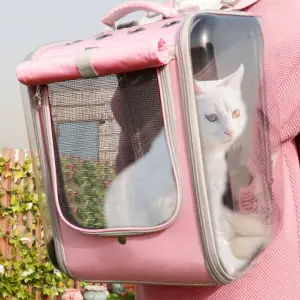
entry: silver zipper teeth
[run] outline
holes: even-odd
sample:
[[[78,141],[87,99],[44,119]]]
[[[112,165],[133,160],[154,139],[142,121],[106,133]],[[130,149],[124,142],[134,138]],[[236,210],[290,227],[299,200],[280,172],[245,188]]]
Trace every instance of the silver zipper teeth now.
[[[210,213],[209,204],[207,200],[207,195],[203,194],[206,186],[205,181],[203,163],[201,157],[201,142],[198,130],[199,126],[198,122],[197,115],[192,115],[196,113],[196,106],[194,94],[194,88],[193,77],[189,71],[192,67],[190,59],[189,32],[190,25],[194,18],[199,12],[189,16],[185,21],[181,29],[181,33],[179,35],[179,43],[180,47],[177,47],[178,65],[179,63],[180,71],[182,94],[182,98],[184,102],[185,118],[188,133],[190,157],[192,161],[192,169],[195,186],[194,184],[197,199],[199,214],[200,227],[202,238],[205,258],[207,262],[207,266],[212,277],[219,283],[230,283],[234,278],[230,276],[226,272],[222,266],[216,250],[216,246],[213,238],[214,234]]]
[[[34,102],[35,100],[36,105],[36,109],[39,110],[41,108],[42,104],[41,88],[41,86],[37,86],[36,89],[36,91],[33,97]]]

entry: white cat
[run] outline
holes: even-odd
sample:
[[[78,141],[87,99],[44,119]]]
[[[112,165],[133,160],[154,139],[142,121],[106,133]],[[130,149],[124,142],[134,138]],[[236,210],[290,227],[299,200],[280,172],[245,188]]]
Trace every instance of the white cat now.
[[[243,266],[246,262],[262,245],[265,241],[265,234],[264,227],[260,220],[252,216],[245,216],[227,209],[223,204],[223,196],[227,182],[227,164],[225,158],[226,152],[242,133],[247,123],[247,114],[241,92],[241,85],[244,74],[244,66],[242,65],[233,73],[224,79],[213,81],[205,81],[195,83],[198,119],[206,169],[206,179],[213,223],[216,234],[216,245],[225,268],[231,273]],[[122,171],[111,184],[106,192],[104,209],[106,218],[106,227],[110,228],[123,227],[146,227],[159,225],[169,220],[174,214],[177,204],[177,191],[164,127],[153,142],[147,154],[143,157]]]
[[[169,220],[174,213],[177,203],[177,191],[173,174],[172,166],[165,135],[165,131],[163,128],[160,133],[154,140],[149,151],[140,159],[121,172],[111,184],[106,192],[104,209],[106,220],[106,225],[108,228],[117,227],[144,227],[155,226]]]
[[[226,190],[227,176],[227,163],[225,157],[227,151],[232,145],[242,134],[247,124],[247,112],[243,100],[241,89],[241,85],[244,74],[244,66],[242,65],[234,73],[224,79],[215,81],[205,81],[196,83],[196,91],[199,125],[201,129],[201,142],[203,149],[205,163],[208,188],[208,194],[210,201],[216,238],[217,247],[223,264],[227,270],[231,273],[246,264],[247,260],[256,254],[259,249],[266,241],[267,235],[264,225],[257,217],[250,215],[243,215],[239,213],[235,213],[223,205],[222,198]]]

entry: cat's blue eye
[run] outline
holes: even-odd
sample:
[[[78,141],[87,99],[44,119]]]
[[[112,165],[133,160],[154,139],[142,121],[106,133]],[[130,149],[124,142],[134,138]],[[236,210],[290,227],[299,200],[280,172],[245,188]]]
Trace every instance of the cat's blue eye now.
[[[211,122],[214,122],[218,120],[218,116],[215,114],[208,114],[210,115],[205,115],[206,119]]]

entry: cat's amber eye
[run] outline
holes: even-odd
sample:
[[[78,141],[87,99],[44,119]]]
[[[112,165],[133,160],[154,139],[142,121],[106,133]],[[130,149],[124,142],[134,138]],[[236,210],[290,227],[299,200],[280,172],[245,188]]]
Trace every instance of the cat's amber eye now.
[[[210,115],[205,115],[206,119],[211,122],[214,122],[218,120],[218,116],[215,114],[208,114]]]
[[[233,110],[232,117],[233,118],[238,118],[240,115],[240,110],[238,109],[234,111]]]

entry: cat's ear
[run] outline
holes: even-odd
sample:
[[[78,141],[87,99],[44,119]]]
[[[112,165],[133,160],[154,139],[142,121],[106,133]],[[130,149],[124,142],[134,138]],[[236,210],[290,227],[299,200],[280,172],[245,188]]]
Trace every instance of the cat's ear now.
[[[227,77],[219,81],[220,84],[228,86],[234,89],[240,89],[244,76],[244,66],[242,63],[237,70]]]

